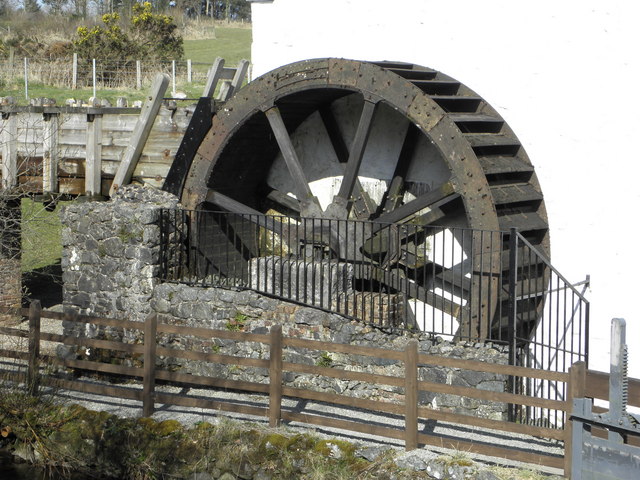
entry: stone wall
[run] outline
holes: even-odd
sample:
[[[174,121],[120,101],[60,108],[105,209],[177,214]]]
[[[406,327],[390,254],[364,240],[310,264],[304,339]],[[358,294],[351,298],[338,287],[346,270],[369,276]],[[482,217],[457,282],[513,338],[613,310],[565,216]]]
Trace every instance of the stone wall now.
[[[0,307],[13,308],[17,308],[21,306],[22,286],[21,277],[22,273],[21,268],[21,263],[19,259],[10,259],[0,258]]]
[[[63,280],[63,301],[66,308],[71,308],[83,314],[137,320],[143,320],[151,310],[149,300],[158,281],[160,245],[160,208],[175,208],[178,202],[175,196],[155,189],[130,185],[120,188],[109,202],[97,202],[75,203],[65,207],[61,213],[63,253],[62,258]]]
[[[411,338],[418,339],[420,353],[506,364],[508,355],[501,348],[487,343],[449,342],[425,333],[413,333],[405,331],[390,333],[323,311],[270,298],[252,291],[194,287],[176,284],[160,284],[154,290],[151,305],[161,315],[161,321],[172,324],[266,334],[273,324],[282,324],[284,336],[391,349],[402,350]],[[403,377],[403,363],[389,360],[303,349],[285,349],[285,360],[308,365],[320,365],[355,371]],[[284,383],[289,386],[377,400],[403,401],[403,387],[377,386],[366,383],[286,372],[283,378]],[[207,340],[172,335],[163,336],[162,343],[170,347],[254,358],[269,358],[269,348],[267,344],[238,342],[217,339]],[[420,380],[501,392],[505,391],[505,376],[457,369],[425,366],[418,371]],[[194,374],[221,377],[236,380],[268,383],[267,369],[197,362],[164,358],[161,366]],[[450,395],[423,392],[420,398],[421,404],[450,411],[490,418],[503,419],[507,405]]]

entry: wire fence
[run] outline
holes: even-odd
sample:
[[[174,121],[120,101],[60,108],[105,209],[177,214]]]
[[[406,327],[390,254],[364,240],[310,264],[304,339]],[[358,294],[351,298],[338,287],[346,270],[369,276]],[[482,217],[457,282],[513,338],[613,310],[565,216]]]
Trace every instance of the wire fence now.
[[[52,60],[28,58],[0,61],[0,81],[5,85],[18,81],[41,83],[48,86],[72,89],[93,87],[95,77],[95,86],[102,89],[109,88],[143,88],[151,84],[155,75],[159,72],[174,75],[179,82],[198,83],[204,84],[211,64],[186,60],[147,62],[142,60],[116,61],[96,59],[95,76],[93,66],[93,59],[80,59],[76,57]]]

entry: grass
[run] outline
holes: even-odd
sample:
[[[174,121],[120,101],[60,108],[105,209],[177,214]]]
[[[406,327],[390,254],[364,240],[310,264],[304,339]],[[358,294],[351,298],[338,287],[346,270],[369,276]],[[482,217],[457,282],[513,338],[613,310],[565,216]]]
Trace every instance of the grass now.
[[[217,56],[224,58],[226,67],[235,67],[241,59],[250,59],[251,49],[251,29],[236,27],[215,27],[215,38],[184,40],[185,59],[190,59],[195,63],[193,71],[206,72]],[[57,105],[63,105],[68,98],[87,100],[93,96],[93,88],[87,88],[72,90],[60,87],[54,87],[35,82],[29,82],[29,98],[36,98],[44,97],[55,99]],[[101,99],[105,99],[115,106],[118,97],[125,97],[130,105],[137,100],[143,100],[151,85],[143,85],[142,89],[138,91],[133,88],[109,89],[97,89],[96,96]],[[10,83],[5,85],[0,85],[0,96],[13,96],[20,106],[29,104],[25,97],[23,76],[21,76]],[[195,83],[189,84],[185,81],[177,81],[176,90],[186,93],[188,98],[200,98],[205,83]],[[171,86],[169,86],[166,96],[171,96]]]
[[[201,62],[208,65],[195,65],[194,68],[200,71],[206,71],[213,62],[215,58],[219,56],[225,59],[225,66],[236,66],[240,60],[244,59],[251,60],[251,28],[216,27],[215,32],[217,38],[206,39],[184,40],[184,59],[190,59],[194,62]]]
[[[22,212],[22,271],[25,272],[39,269],[56,263],[61,259],[62,247],[60,239],[62,226],[58,215],[61,207],[69,202],[59,202],[55,210],[51,211],[46,210],[42,203],[35,202],[29,198],[23,198],[21,206]]]

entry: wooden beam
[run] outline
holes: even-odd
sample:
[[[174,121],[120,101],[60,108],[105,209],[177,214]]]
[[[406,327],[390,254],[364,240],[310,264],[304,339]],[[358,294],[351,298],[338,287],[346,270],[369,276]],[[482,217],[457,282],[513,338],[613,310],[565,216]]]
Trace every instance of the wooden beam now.
[[[418,446],[418,381],[417,377],[418,371],[417,363],[418,355],[418,341],[414,339],[410,339],[405,348],[405,445],[407,451],[416,449]]]
[[[265,113],[280,149],[283,157],[294,183],[296,196],[299,201],[303,202],[313,197],[306,175],[301,165],[290,137],[279,110],[277,106],[274,106],[265,111]]]
[[[58,154],[59,132],[59,115],[55,113],[45,113],[43,116],[43,177],[43,192],[58,193]]]
[[[162,74],[158,74],[155,79],[150,93],[141,111],[130,141],[124,153],[110,189],[111,197],[120,186],[128,184],[131,178],[145,145],[154,123],[156,117],[161,106],[165,92],[169,83],[169,76]]]
[[[273,325],[271,328],[269,374],[269,423],[272,428],[280,426],[281,416],[282,384],[282,372],[283,368],[282,353],[282,325]]]
[[[157,341],[156,337],[158,318],[155,312],[147,316],[145,320],[144,333],[144,357],[143,390],[142,398],[143,402],[143,417],[149,417],[154,413],[155,393],[155,373],[156,351]]]
[[[2,128],[1,132],[2,150],[2,188],[11,188],[17,185],[17,115],[9,113],[2,113]]]
[[[208,72],[207,81],[203,93],[202,97],[212,97],[215,92],[216,87],[219,80],[221,76],[225,61],[221,57],[217,57]]]
[[[351,196],[360,167],[373,121],[373,117],[377,104],[369,101],[365,101],[357,129],[351,147],[349,156],[339,191],[334,201],[345,208]]]
[[[249,61],[244,59],[239,62],[235,73],[225,97],[223,100],[228,100],[236,91],[242,87],[242,84],[247,73],[249,65]]]
[[[86,134],[86,151],[85,188],[85,194],[89,196],[94,196],[101,195],[102,144],[102,125],[103,115],[87,115]]]
[[[28,350],[29,354],[27,378],[27,387],[29,395],[33,396],[37,394],[39,383],[39,366],[40,344],[41,306],[39,299],[31,302],[29,313],[29,331]]]

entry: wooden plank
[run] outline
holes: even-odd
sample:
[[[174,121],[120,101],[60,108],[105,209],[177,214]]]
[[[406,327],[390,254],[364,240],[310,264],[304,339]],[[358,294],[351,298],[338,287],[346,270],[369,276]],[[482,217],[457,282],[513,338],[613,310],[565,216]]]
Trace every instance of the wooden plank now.
[[[17,185],[17,155],[18,151],[17,126],[17,114],[2,113],[2,127],[0,135],[0,139],[2,143],[2,188],[11,188]]]
[[[438,420],[453,423],[497,430],[534,436],[545,438],[550,438],[560,440],[564,440],[565,436],[564,430],[541,427],[498,420],[484,418],[468,415],[454,413],[441,410],[435,410],[428,407],[419,407],[419,418]]]
[[[68,336],[44,332],[41,332],[40,336],[41,340],[56,342],[62,343],[66,345],[82,346],[106,349],[108,349],[130,353],[144,353],[144,349],[143,345],[126,344],[120,342],[94,339],[82,337]]]
[[[418,446],[418,380],[417,376],[418,372],[417,362],[418,354],[418,342],[414,339],[410,339],[405,348],[405,413],[405,450],[415,450]]]
[[[163,370],[156,370],[156,379],[175,383],[199,385],[210,387],[254,392],[265,393],[269,393],[269,385],[253,382],[240,381],[203,376],[174,372]]]
[[[449,394],[478,399],[496,402],[509,403],[561,410],[565,410],[567,407],[564,401],[544,399],[524,395],[501,392],[496,392],[469,387],[456,386],[432,382],[420,381],[418,384],[420,389],[428,392]]]
[[[282,327],[280,324],[272,326],[270,333],[271,340],[270,345],[269,374],[269,419],[270,427],[274,428],[280,426],[281,412],[282,390],[282,374],[283,370],[282,351]]]
[[[244,342],[270,343],[270,336],[265,334],[257,334],[245,332],[237,332],[199,327],[189,327],[189,326],[160,323],[158,326],[158,332],[163,333],[170,333],[184,335],[191,335],[210,339],[211,338],[216,338],[234,340]]]
[[[391,414],[403,415],[405,411],[404,406],[400,404],[366,399],[357,397],[341,395],[333,393],[312,391],[308,390],[290,387],[282,387],[283,396],[333,404],[356,408],[365,409],[376,412],[393,413]]]
[[[27,377],[27,390],[29,395],[33,396],[37,395],[39,383],[39,367],[40,345],[41,304],[39,300],[32,300],[29,310],[29,334],[28,349],[29,355]]]
[[[533,453],[491,445],[481,444],[469,441],[444,438],[426,434],[418,434],[419,443],[438,447],[473,453],[518,461],[531,464],[542,465],[561,469],[563,465],[563,458],[547,455]]]
[[[242,85],[243,81],[246,76],[250,62],[243,59],[238,64],[236,68],[232,79],[224,93],[221,90],[219,100],[225,101],[229,100]]]
[[[28,352],[24,352],[5,349],[0,349],[0,357],[10,358],[22,360],[28,360],[29,358],[29,354]]]
[[[443,357],[435,355],[424,354],[420,354],[418,359],[419,363],[445,367],[451,367],[483,372],[517,376],[564,382],[569,381],[569,373],[555,372],[525,367],[503,365],[477,361]]]
[[[236,404],[229,402],[223,402],[209,399],[194,397],[188,397],[172,394],[156,392],[156,402],[159,403],[177,405],[189,407],[205,408],[257,416],[262,417],[268,416],[268,410],[263,407],[256,407]]]
[[[143,417],[150,417],[153,413],[154,409],[155,387],[155,366],[157,341],[156,337],[157,329],[157,314],[154,312],[147,316],[145,320],[144,337],[144,354],[143,397]]]
[[[404,430],[351,421],[344,420],[288,411],[282,411],[282,419],[289,422],[298,422],[332,428],[336,428],[389,438],[404,440]]]
[[[157,347],[157,354],[163,356],[208,362],[211,363],[218,363],[247,366],[269,369],[269,360],[240,357],[210,353],[199,352],[161,347]]]
[[[60,119],[58,114],[44,114],[43,131],[43,135],[42,139],[43,145],[43,192],[48,192],[57,193],[58,180],[57,175],[58,158],[59,124]]]
[[[86,195],[93,196],[101,194],[102,151],[102,115],[87,116],[86,131],[86,170],[84,192]]]
[[[120,375],[143,378],[143,369],[139,367],[130,367],[94,361],[69,359],[65,359],[54,356],[46,355],[42,355],[41,357],[44,362],[53,364],[62,365],[69,368],[74,368],[97,372],[116,375]]]
[[[311,349],[332,352],[368,356],[384,359],[402,361],[403,359],[403,352],[399,351],[372,347],[368,347],[356,345],[342,344],[313,340],[293,338],[283,338],[283,346],[288,347],[294,347]]]
[[[150,132],[154,121],[162,103],[165,92],[169,83],[169,77],[163,74],[158,74],[156,77],[152,86],[151,92],[143,106],[128,146],[124,153],[113,182],[110,189],[110,195],[113,195],[119,186],[129,183],[131,177]]]
[[[45,310],[41,313],[43,318],[54,319],[80,323],[89,323],[104,326],[116,327],[130,329],[136,329],[142,331],[144,328],[144,323],[135,321],[110,318],[98,317],[83,315],[79,315],[73,311],[66,312],[64,313]]]
[[[0,334],[6,335],[23,338],[27,338],[29,337],[29,333],[28,331],[15,328],[8,327],[4,327],[0,326]]]
[[[26,373],[22,372],[8,371],[0,371],[2,376],[3,380],[8,381],[12,381],[18,383],[22,383],[26,381]]]
[[[225,60],[221,57],[217,57],[214,62],[212,66],[209,70],[206,83],[203,92],[202,96],[208,98],[212,97],[215,91],[218,82],[221,77],[222,72],[224,67]]]
[[[605,400],[609,400],[609,374],[607,373],[593,370],[588,370],[586,373],[586,379],[585,383],[586,387],[586,397],[595,398]],[[628,406],[640,407],[640,379],[632,378],[628,378]]]
[[[351,371],[330,367],[323,367],[311,365],[298,364],[284,361],[283,366],[284,371],[315,375],[319,375],[344,380],[351,380],[380,385],[388,385],[402,387],[406,384],[402,378],[364,372]]]

